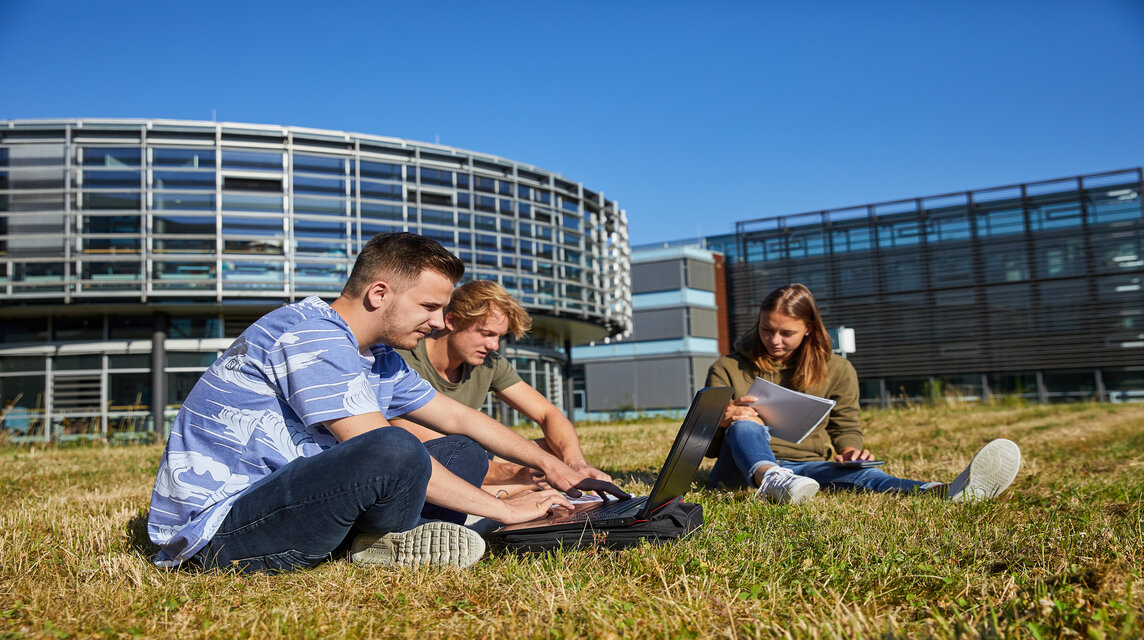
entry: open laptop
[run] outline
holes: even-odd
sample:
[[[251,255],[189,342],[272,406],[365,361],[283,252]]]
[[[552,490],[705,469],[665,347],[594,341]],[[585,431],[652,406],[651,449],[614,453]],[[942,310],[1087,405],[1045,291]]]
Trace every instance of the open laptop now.
[[[571,511],[560,508],[550,511],[546,516],[527,522],[503,526],[488,534],[489,540],[495,542],[500,535],[526,531],[536,533],[574,531],[630,524],[650,519],[654,513],[666,505],[680,498],[688,491],[724,411],[732,397],[732,389],[728,387],[710,387],[698,391],[685,417],[671,449],[649,495],[644,497],[579,504]]]

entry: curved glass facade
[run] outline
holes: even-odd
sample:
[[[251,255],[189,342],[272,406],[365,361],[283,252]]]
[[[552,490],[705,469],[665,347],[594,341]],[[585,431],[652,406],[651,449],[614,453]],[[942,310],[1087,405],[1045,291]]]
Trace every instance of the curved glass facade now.
[[[526,341],[506,348],[511,356],[539,359],[549,397],[561,401],[563,360],[569,346],[628,334],[632,321],[627,217],[615,202],[581,184],[530,165],[445,146],[343,132],[248,124],[182,121],[78,120],[0,121],[0,318],[0,396],[39,417],[42,424],[27,431],[44,435],[66,418],[82,419],[84,426],[62,430],[105,434],[116,431],[113,407],[141,419],[151,401],[150,341],[157,331],[166,345],[165,404],[176,405],[194,378],[234,336],[268,308],[314,295],[336,298],[363,243],[378,232],[409,231],[439,240],[467,263],[467,278],[497,279],[535,315],[534,349]],[[87,359],[73,368],[64,353]]]

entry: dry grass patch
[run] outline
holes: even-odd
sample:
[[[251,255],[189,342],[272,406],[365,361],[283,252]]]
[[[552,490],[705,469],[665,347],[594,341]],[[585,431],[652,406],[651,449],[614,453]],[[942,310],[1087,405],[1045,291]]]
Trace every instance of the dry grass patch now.
[[[981,504],[950,504],[930,498],[861,494],[825,494],[797,508],[754,503],[748,493],[696,490],[690,497],[704,505],[707,525],[694,536],[675,545],[611,552],[592,549],[531,555],[491,554],[470,570],[366,571],[339,560],[312,570],[275,576],[165,571],[151,566],[143,522],[161,450],[155,446],[2,450],[0,461],[0,637],[23,637],[461,637],[516,638],[613,637],[720,637],[829,638],[866,636],[1003,637],[1141,637],[1144,627],[1144,406],[1087,404],[1045,407],[922,407],[866,414],[869,447],[901,476],[950,480],[980,445],[994,437],[1006,436],[1021,444],[1026,463],[1013,489],[1000,500]],[[632,491],[645,492],[675,434],[676,421],[584,426],[580,432],[588,455]]]

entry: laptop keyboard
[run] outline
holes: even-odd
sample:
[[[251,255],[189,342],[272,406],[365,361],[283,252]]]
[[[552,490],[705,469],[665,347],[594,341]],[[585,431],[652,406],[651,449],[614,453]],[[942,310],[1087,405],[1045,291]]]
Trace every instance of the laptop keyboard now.
[[[588,520],[605,519],[630,515],[639,510],[646,501],[647,497],[640,497],[627,500],[609,500],[597,508],[576,511],[563,517],[562,521],[573,522],[582,522]]]

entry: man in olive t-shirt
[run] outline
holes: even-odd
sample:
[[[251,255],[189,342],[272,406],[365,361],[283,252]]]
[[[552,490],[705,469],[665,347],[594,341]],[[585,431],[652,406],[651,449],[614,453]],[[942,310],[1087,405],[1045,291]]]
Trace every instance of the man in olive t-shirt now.
[[[561,411],[520,377],[509,361],[498,353],[500,339],[510,331],[518,338],[526,333],[532,323],[528,314],[504,288],[491,280],[470,281],[455,289],[444,315],[445,327],[429,335],[411,351],[397,350],[411,368],[439,392],[474,409],[480,410],[491,390],[502,401],[537,423],[544,433],[544,437],[536,441],[538,445],[589,477],[610,481],[610,477],[586,462],[573,425]],[[528,468],[496,458],[492,462],[483,487],[498,496],[503,491],[511,495],[522,489],[534,487],[537,480]],[[399,425],[425,441],[441,435],[405,420],[393,420]]]

